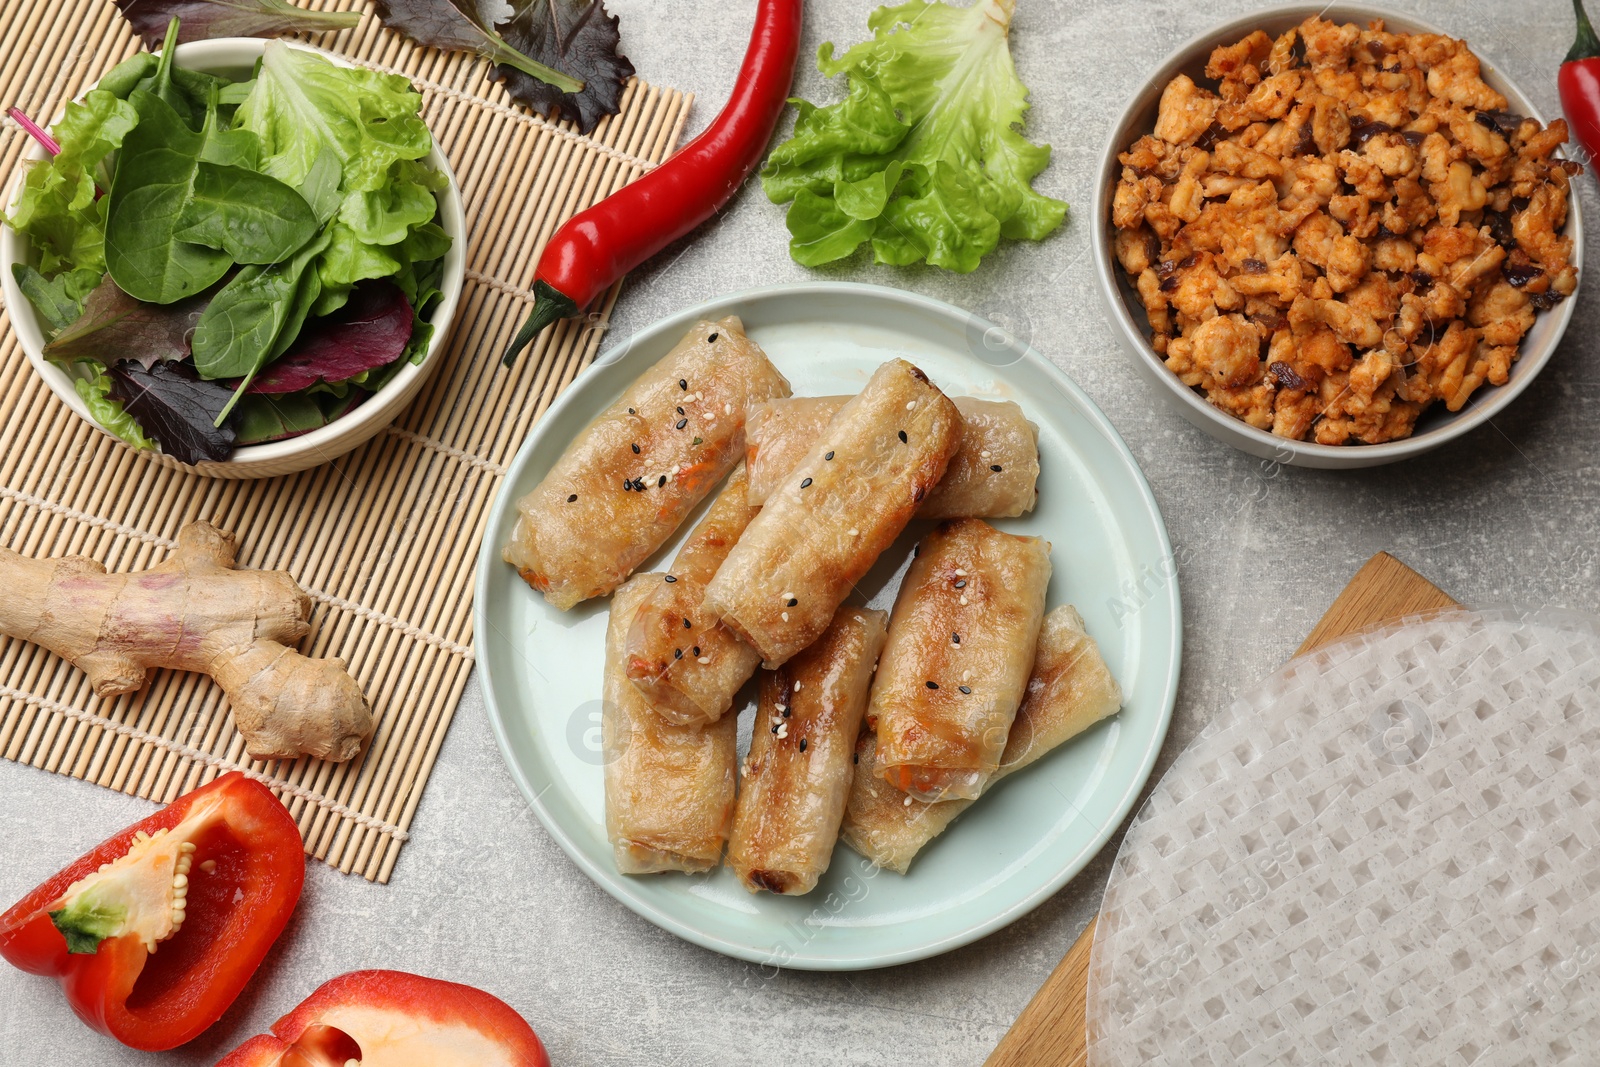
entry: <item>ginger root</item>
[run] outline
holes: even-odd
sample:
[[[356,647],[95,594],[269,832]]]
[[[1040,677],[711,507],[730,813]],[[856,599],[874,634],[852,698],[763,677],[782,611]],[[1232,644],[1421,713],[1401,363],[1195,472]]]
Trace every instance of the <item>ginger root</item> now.
[[[303,754],[340,762],[354,758],[374,727],[369,705],[343,660],[308,658],[291,647],[309,632],[310,599],[287,572],[237,570],[234,536],[200,520],[181,529],[176,549],[166,562],[141,573],[108,573],[102,563],[81,556],[37,560],[0,548],[0,633],[41,644],[87,673],[98,696],[109,697],[142,689],[152,667],[208,673],[228,694],[236,724],[252,759],[289,759]]]

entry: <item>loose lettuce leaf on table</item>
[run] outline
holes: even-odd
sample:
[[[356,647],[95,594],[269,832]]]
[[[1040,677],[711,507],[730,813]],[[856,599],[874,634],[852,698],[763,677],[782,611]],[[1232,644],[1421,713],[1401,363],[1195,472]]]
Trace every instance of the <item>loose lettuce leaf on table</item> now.
[[[91,90],[81,102],[68,103],[62,119],[51,130],[62,151],[50,160],[29,165],[15,211],[7,220],[13,228],[29,237],[40,254],[39,270],[47,277],[66,269],[86,269],[98,277],[105,269],[103,243],[106,205],[95,198],[99,166],[136,126],[140,118],[134,107],[106,90]]]
[[[123,292],[107,274],[82,303],[82,312],[43,347],[44,356],[53,359],[93,359],[107,366],[123,359],[138,361],[147,368],[159,361],[186,359],[190,354],[189,338],[210,298],[206,293],[168,305],[143,303]]]
[[[107,370],[111,379],[110,398],[119,402],[145,432],[159,442],[164,452],[189,465],[204,460],[220,461],[227,459],[235,443],[235,432],[231,425],[216,426],[233,391],[226,383],[201,380],[187,362],[160,362],[147,369],[139,363],[128,361],[115,364]]]
[[[180,42],[226,37],[277,37],[284,34],[328,32],[354,27],[360,20],[360,12],[327,12],[306,10],[281,0],[115,0],[117,7],[148,47],[153,49],[161,44],[170,20],[175,17],[181,20]]]
[[[1028,107],[1026,88],[1017,77],[1007,41],[1015,0],[978,0],[968,8],[913,0],[897,6],[879,8],[868,18],[874,37],[835,57],[831,42],[819,49],[818,66],[828,76],[846,73],[850,85],[845,100],[821,108],[802,102],[792,137],[772,151],[762,171],[764,189],[775,204],[793,201],[788,213],[792,257],[809,267],[843,258],[869,240],[878,262],[905,265],[921,260],[959,272],[972,272],[1002,238],[1041,240],[1061,225],[1068,206],[1032,190],[1031,181],[1049,163],[1050,147],[1031,144],[1019,131]]]
[[[607,12],[601,0],[515,0],[512,17],[498,27],[505,39],[522,54],[583,80],[581,92],[565,91],[546,81],[533,78],[510,64],[498,63],[494,74],[514,100],[555,120],[572,118],[582,133],[589,133],[604,117],[619,112],[623,87],[636,71],[630,60],[620,51],[619,19]]]

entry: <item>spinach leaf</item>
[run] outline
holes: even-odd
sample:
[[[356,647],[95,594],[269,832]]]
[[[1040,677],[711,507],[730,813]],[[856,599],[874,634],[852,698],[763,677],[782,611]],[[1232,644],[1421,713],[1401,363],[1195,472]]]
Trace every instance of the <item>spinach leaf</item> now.
[[[126,100],[133,90],[153,72],[157,65],[156,55],[147,51],[141,51],[118,64],[104,75],[97,84],[98,90],[110,92],[120,99]]]
[[[234,262],[245,264],[270,264],[285,259],[314,236],[319,227],[317,218],[303,197],[284,183],[241,166],[219,165],[202,161],[196,166],[189,198],[182,208],[172,239],[228,252]]]
[[[82,313],[42,349],[47,358],[93,359],[107,365],[129,358],[149,367],[158,361],[186,359],[190,352],[189,338],[209,298],[203,294],[169,305],[143,303],[124,293],[108,276],[86,297]]]
[[[235,442],[235,430],[230,426],[217,427],[231,390],[225,383],[202,381],[186,362],[160,362],[147,369],[137,362],[120,362],[108,369],[112,383],[110,394],[160,444],[164,452],[182,462],[191,464],[206,460],[219,461],[227,459]]]
[[[398,360],[405,351],[413,329],[413,311],[399,287],[389,282],[363,282],[353,290],[350,300],[335,314],[317,320],[280,359],[275,360],[248,386],[248,392],[279,395],[299,392],[323,382],[341,382]]]
[[[13,263],[13,275],[20,289],[55,332],[61,330],[79,318],[86,298],[95,285],[97,274],[92,270],[65,271],[48,280],[36,269],[23,263]]]
[[[325,392],[313,394],[299,393],[272,396],[252,394],[243,398],[236,411],[237,444],[246,445],[295,437],[328,424],[347,413],[360,403],[365,394],[358,390],[351,390],[344,397]]]
[[[176,235],[189,199],[205,137],[188,127],[168,103],[148,91],[137,88],[130,97],[140,122],[124,140],[108,200],[105,239],[106,264],[113,279],[127,294],[148,302],[166,304],[195,295],[218,281],[234,263],[227,252],[177,239]]]
[[[291,343],[317,293],[301,286],[310,266],[326,247],[329,232],[325,229],[288,259],[275,265],[245,265],[216,296],[199,319],[191,341],[196,369],[205,379],[242,378],[240,391],[268,360]]]

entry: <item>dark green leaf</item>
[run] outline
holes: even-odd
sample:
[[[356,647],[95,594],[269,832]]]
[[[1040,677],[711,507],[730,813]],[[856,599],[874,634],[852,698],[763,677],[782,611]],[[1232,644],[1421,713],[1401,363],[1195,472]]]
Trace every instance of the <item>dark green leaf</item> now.
[[[583,81],[581,92],[564,91],[546,81],[529,77],[514,65],[498,64],[495,73],[513,99],[555,120],[572,118],[582,132],[590,132],[603,117],[619,112],[622,89],[636,69],[621,51],[618,19],[606,11],[602,0],[512,0],[513,16],[497,27],[506,41],[520,53]]]
[[[105,240],[106,263],[114,280],[126,293],[153,303],[171,303],[206,290],[233,265],[226,252],[180,241],[175,237],[189,199],[204,139],[202,134],[190,129],[166,102],[145,90],[134,90],[131,101],[139,115],[139,123],[123,142],[109,199]]]
[[[14,277],[20,289],[50,326],[52,331],[59,331],[79,318],[87,296],[95,287],[96,273],[91,270],[65,271],[48,280],[36,269],[23,263],[14,263],[12,268]]]
[[[291,322],[298,331],[297,314],[301,320],[308,309],[298,298],[302,293],[301,284],[309,266],[327,245],[328,231],[324,230],[287,260],[270,266],[251,265],[241,268],[232,280],[214,297],[197,324],[192,343],[195,365],[202,378],[242,378],[248,381],[274,353],[275,346]],[[290,335],[283,347],[294,339]]]
[[[174,240],[226,251],[236,264],[272,264],[287,258],[314,236],[320,225],[311,207],[299,193],[278,180],[242,167],[200,162],[195,169],[191,190],[172,235]]]
[[[121,362],[108,369],[113,383],[111,397],[119,402],[160,445],[165,453],[185,463],[193,464],[203,460],[220,461],[227,459],[235,443],[235,430],[230,426],[216,427],[233,391],[225,383],[200,380],[186,362],[160,362],[147,369],[137,362]]]
[[[153,72],[157,64],[157,58],[149,51],[141,51],[118,64],[100,78],[96,88],[108,92],[125,101],[133,89]],[[165,21],[160,29],[165,30]]]
[[[148,367],[158,361],[184,359],[190,354],[189,337],[209,299],[204,293],[169,305],[148,304],[128,295],[107,275],[84,301],[82,314],[43,347],[44,354],[51,359],[92,359],[108,365],[124,359],[135,360]]]
[[[295,437],[328,424],[347,413],[360,403],[365,394],[358,390],[346,390],[344,397],[325,391],[314,394],[298,393],[270,396],[250,393],[239,402],[235,415],[237,426],[237,445],[247,445]]]
[[[330,32],[353,27],[359,23],[360,12],[326,12],[305,10],[280,0],[116,0],[118,9],[152,50],[161,42],[170,19],[177,16],[181,21],[180,42],[226,37],[276,37],[288,34]]]

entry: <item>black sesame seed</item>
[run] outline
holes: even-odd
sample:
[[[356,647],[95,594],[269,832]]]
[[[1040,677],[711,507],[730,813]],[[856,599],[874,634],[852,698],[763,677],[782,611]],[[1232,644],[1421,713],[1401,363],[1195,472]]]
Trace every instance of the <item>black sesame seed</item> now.
[[[972,691],[970,687],[965,685],[958,686],[960,692],[966,695],[970,695]]]
[[[631,407],[627,409],[629,415],[633,415],[637,413],[634,408]]]
[[[682,390],[687,391],[687,383],[686,379],[680,379],[679,383]]]
[[[679,648],[675,650],[674,656],[675,660],[681,660],[683,653],[683,649]]]
[[[908,438],[906,432],[902,430],[898,432],[899,440],[903,443],[908,443]]]
[[[700,646],[694,646],[692,650],[692,654],[697,657],[701,656],[701,651]]]
[[[634,483],[635,491],[643,492],[646,488],[642,478],[635,478]]]
[[[917,558],[920,553],[920,543],[913,547],[913,558]]]
[[[687,425],[687,419],[683,418],[678,421],[675,428],[680,430],[684,429]]]
[[[792,607],[797,606],[798,602],[797,598],[790,598],[787,603],[787,606]]]
[[[813,478],[807,477],[801,482],[800,487],[803,489],[808,487],[813,484]]]
[[[640,454],[640,446],[636,443],[631,444],[632,450],[635,454]]]
[[[624,478],[623,483],[623,488],[625,492],[632,490],[632,480]]]
[[[859,764],[859,753],[853,755],[853,764]]]
[[[664,487],[666,483],[667,479],[665,475],[660,475],[657,483],[658,487]]]
[[[714,343],[718,339],[719,333],[714,332],[708,336],[708,342]]]
[[[825,454],[825,460],[830,461],[835,457],[835,451],[830,451]]]
[[[966,587],[967,583],[964,579],[958,579],[954,584],[955,589],[962,589]]]
[[[771,729],[772,734],[778,734],[779,727],[775,725]]]
[[[691,622],[689,618],[685,617],[682,621],[683,621],[684,628],[691,628]]]
[[[931,680],[925,682],[926,687],[931,690],[937,690],[939,687],[937,683]]]
[[[997,464],[993,464],[990,468],[992,472],[1001,472],[1003,469],[1001,465]]]
[[[566,501],[570,503],[574,502],[578,499],[578,495],[574,493],[575,494],[570,494]]]
[[[807,747],[807,741],[805,738],[801,738],[799,742],[799,751],[804,752]]]
[[[791,715],[791,708],[787,705],[785,705],[781,713],[782,717],[788,719]]]
[[[674,576],[670,574],[665,576],[665,581],[668,583],[675,583],[678,579]]]
[[[676,412],[681,415],[685,415],[686,414],[684,410],[681,406],[676,407]]]
[[[961,641],[959,633],[952,633],[952,644],[959,645]]]

